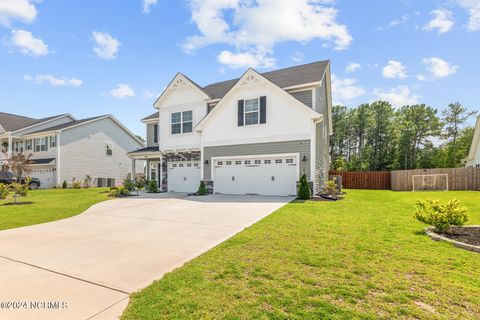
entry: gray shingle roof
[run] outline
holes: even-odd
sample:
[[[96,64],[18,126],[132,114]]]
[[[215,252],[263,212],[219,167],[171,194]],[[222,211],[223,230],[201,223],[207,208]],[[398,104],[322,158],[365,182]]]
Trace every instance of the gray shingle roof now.
[[[133,154],[138,153],[153,152],[157,152],[159,151],[159,147],[158,146],[154,146],[152,147],[147,147],[130,152],[128,153]]]
[[[160,118],[159,117],[159,113],[158,111],[142,119],[142,121],[156,119]]]
[[[39,119],[22,116],[1,112],[0,113],[0,125],[7,131],[16,131],[29,126],[47,121],[62,115],[60,115]]]
[[[103,115],[99,116],[88,118],[73,121],[59,125],[47,128],[29,133],[30,134],[34,134],[59,130],[65,129],[70,127],[84,123],[93,120],[107,116],[108,115]]]
[[[326,60],[327,61],[320,61],[302,65],[262,73],[262,75],[281,88],[284,88],[319,81],[321,81],[330,61]],[[234,79],[230,80],[208,85],[202,89],[213,99],[221,99],[235,84],[240,79]]]

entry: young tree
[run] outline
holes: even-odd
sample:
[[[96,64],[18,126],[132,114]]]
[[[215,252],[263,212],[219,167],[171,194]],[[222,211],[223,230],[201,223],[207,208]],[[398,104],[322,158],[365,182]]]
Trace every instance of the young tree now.
[[[464,128],[464,125],[470,117],[475,115],[478,112],[474,111],[469,111],[458,102],[456,102],[448,105],[447,109],[442,112],[444,129],[444,137],[448,144],[449,148],[448,153],[449,157],[447,165],[449,167],[457,167],[460,163],[461,157],[458,153],[458,139],[461,132]]]
[[[17,179],[19,179],[28,175],[32,172],[32,159],[31,161],[32,154],[26,155],[22,153],[15,153],[8,157],[8,152],[3,152],[4,156],[4,165],[6,168],[6,170],[11,170]]]

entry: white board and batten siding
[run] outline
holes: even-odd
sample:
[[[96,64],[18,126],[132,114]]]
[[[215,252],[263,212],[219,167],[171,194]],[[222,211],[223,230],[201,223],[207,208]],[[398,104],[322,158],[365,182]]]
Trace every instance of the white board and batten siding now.
[[[266,83],[258,83],[253,86],[238,87],[216,108],[220,108],[211,117],[202,132],[203,147],[241,144],[298,140],[311,139],[313,122],[310,116],[306,113],[301,111],[291,100],[287,99],[270,85]],[[262,96],[266,96],[266,124],[238,126],[238,100],[257,98]]]
[[[117,185],[122,183],[122,182],[132,170],[132,164],[131,160],[127,155],[128,152],[142,147],[141,143],[137,141],[110,118],[103,119],[62,131],[59,141],[60,145],[60,159],[56,159],[60,166],[60,175],[59,184],[65,181],[70,184],[73,178],[83,181],[88,173],[93,179],[100,178],[114,178]],[[106,155],[106,147],[107,143],[111,144],[113,149],[113,153],[110,157]],[[143,172],[143,162],[137,161],[136,168],[136,172]]]

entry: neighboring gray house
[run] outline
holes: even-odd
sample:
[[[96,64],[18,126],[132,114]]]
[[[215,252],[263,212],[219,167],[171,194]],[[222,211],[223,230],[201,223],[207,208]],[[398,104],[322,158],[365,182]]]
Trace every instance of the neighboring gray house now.
[[[51,188],[61,185],[64,180],[70,185],[74,179],[84,181],[87,175],[91,177],[93,185],[102,186],[112,186],[120,184],[133,171],[142,172],[142,164],[137,162],[137,168],[133,169],[131,160],[126,152],[144,147],[142,142],[113,116],[107,115],[78,120],[68,113],[41,119],[37,119],[0,112],[0,146],[9,158],[14,153],[32,154],[33,170],[30,176],[40,179],[42,188]],[[4,158],[3,152],[0,156],[0,164],[3,164]]]
[[[329,161],[329,138],[332,133],[332,114],[330,64],[329,60],[312,63],[263,73],[248,69],[241,78],[217,83],[202,87],[195,83],[183,74],[178,73],[153,105],[158,111],[142,120],[147,126],[147,147],[130,153],[132,159],[147,160],[147,178],[158,180],[162,191],[195,192],[202,180],[216,193],[237,194],[296,195],[296,185],[301,175],[305,174],[317,193],[328,177]]]

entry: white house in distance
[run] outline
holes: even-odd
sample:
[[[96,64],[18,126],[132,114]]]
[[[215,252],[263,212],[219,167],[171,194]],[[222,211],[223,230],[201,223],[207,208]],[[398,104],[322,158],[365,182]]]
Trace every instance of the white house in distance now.
[[[147,147],[130,153],[132,159],[147,160],[147,179],[158,180],[162,191],[195,192],[203,179],[210,191],[215,193],[234,194],[296,195],[296,186],[301,175],[305,174],[317,192],[327,178],[330,161],[328,149],[332,127],[330,61],[320,61],[313,63],[262,73],[249,69],[239,78],[201,87],[183,74],[178,73],[153,105],[159,111],[142,120],[147,126]]]
[[[465,164],[466,167],[480,167],[480,116],[477,117],[476,127],[475,129],[471,147],[470,148],[468,157],[463,160]]]
[[[40,180],[42,188],[50,188],[61,185],[65,181],[70,185],[74,179],[84,181],[87,175],[91,177],[94,186],[112,186],[120,184],[133,171],[131,159],[127,156],[127,152],[144,147],[143,143],[114,117],[110,115],[106,115],[78,120],[68,113],[41,119],[37,119],[0,112],[0,146],[9,158],[14,153],[22,152],[27,155],[31,154],[33,163],[31,176]],[[137,163],[136,172],[142,172],[142,163]],[[5,160],[3,152],[0,156],[0,165]]]

